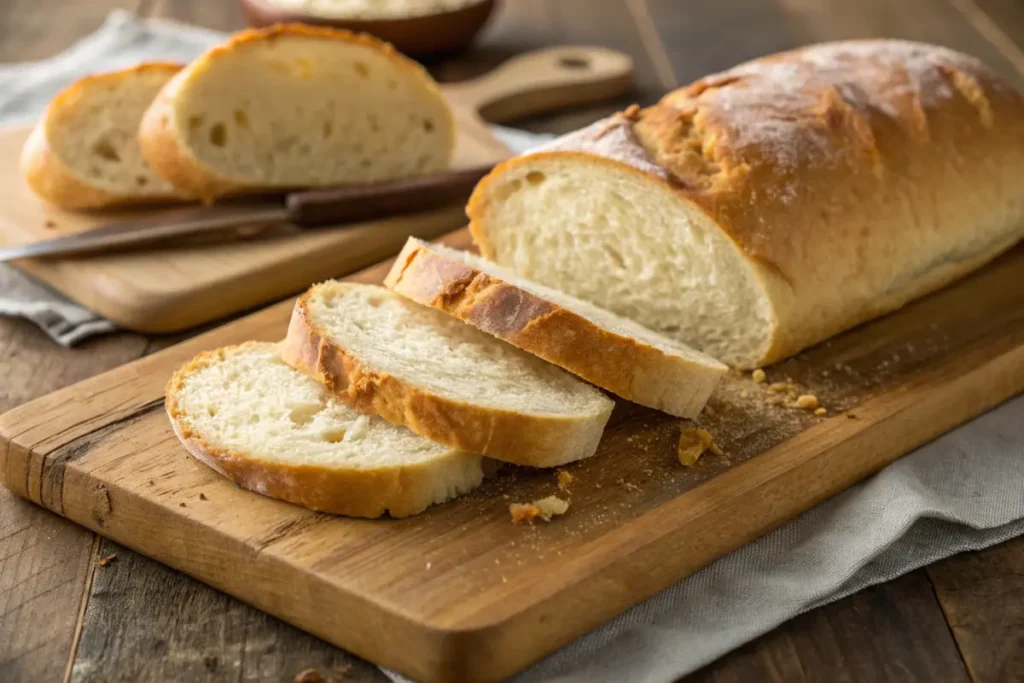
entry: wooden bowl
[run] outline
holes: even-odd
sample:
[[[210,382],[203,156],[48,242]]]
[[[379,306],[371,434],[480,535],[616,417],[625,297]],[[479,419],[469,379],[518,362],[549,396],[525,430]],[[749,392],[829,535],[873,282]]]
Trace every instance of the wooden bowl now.
[[[461,9],[428,15],[397,19],[361,20],[328,17],[279,8],[263,0],[240,0],[243,11],[250,26],[261,27],[284,22],[295,22],[336,27],[371,34],[394,45],[402,53],[415,58],[429,57],[455,52],[466,47],[482,29],[495,8],[496,0],[482,0]]]

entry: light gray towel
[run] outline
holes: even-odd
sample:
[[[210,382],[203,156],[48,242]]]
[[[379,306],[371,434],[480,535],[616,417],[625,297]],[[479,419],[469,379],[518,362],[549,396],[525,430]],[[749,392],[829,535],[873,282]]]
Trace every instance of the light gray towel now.
[[[984,548],[1024,533],[1024,396],[1012,401],[903,458],[876,475],[628,611],[516,677],[519,682],[668,682],[687,674],[803,612],[959,552]],[[53,93],[81,74],[133,64],[141,59],[162,57],[184,60],[220,38],[217,33],[165,22],[139,20],[117,11],[98,32],[56,59],[0,70],[0,116],[7,121],[33,119]],[[49,293],[44,293],[9,270],[0,272],[0,310],[11,310],[11,291],[28,292],[14,308],[46,325],[49,319],[82,331],[107,323]],[[509,141],[518,149],[536,143],[536,138],[521,135]]]
[[[27,124],[37,120],[53,96],[78,78],[93,73],[129,67],[142,61],[163,60],[186,62],[225,38],[223,33],[164,20],[143,20],[121,9],[110,14],[102,27],[67,50],[52,58],[36,62],[0,66],[0,125]],[[0,315],[23,317],[33,321],[55,341],[64,346],[71,346],[88,337],[117,329],[113,323],[65,298],[60,294],[9,266],[0,263]],[[495,126],[495,133],[514,151],[521,151],[549,138],[511,129]]]

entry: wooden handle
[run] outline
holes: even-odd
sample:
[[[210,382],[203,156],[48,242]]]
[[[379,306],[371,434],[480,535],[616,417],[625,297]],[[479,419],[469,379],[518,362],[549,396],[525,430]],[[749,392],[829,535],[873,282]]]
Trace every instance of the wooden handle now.
[[[464,201],[480,179],[490,171],[491,165],[412,178],[357,186],[344,186],[309,190],[291,193],[286,198],[286,206],[290,219],[297,225],[308,227],[357,222],[441,207],[457,201]]]
[[[534,51],[514,57],[483,76],[467,81],[444,85],[445,94],[457,105],[477,112],[488,121],[500,123],[561,108],[612,98],[632,89],[632,60],[628,55],[601,47],[563,46]]]

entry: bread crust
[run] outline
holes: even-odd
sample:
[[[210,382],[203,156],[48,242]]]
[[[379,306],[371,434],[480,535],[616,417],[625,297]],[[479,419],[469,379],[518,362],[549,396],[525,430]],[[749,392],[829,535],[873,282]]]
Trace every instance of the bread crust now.
[[[559,366],[594,384],[627,399],[677,416],[691,418],[699,414],[727,369],[710,358],[705,362],[670,354],[633,338],[611,331],[555,303],[478,269],[462,260],[431,249],[429,245],[410,238],[384,282],[385,286],[417,302],[443,311],[467,323]]]
[[[367,34],[356,33],[343,29],[294,23],[285,23],[263,28],[247,29],[233,35],[223,44],[213,47],[176,74],[161,91],[143,118],[139,133],[140,144],[144,155],[152,167],[168,182],[208,202],[221,195],[248,194],[298,188],[284,188],[274,185],[250,185],[237,182],[214,171],[203,164],[180,142],[174,119],[174,102],[177,92],[193,78],[209,68],[210,63],[224,57],[230,57],[247,43],[271,42],[283,36],[293,36],[333,40],[372,48],[384,54],[396,68],[405,69],[414,74],[420,85],[437,98],[444,101],[443,94],[422,66],[399,53],[389,44]],[[449,118],[449,130],[454,130],[454,119],[446,106]],[[450,155],[454,149],[454,134],[450,142]]]
[[[170,74],[180,71],[182,65],[170,62],[147,62],[125,70],[87,76],[77,80],[55,96],[48,106],[41,119],[33,129],[22,150],[20,161],[21,175],[32,190],[40,197],[58,206],[68,209],[92,209],[118,206],[152,204],[186,200],[186,196],[175,192],[141,195],[115,193],[93,185],[78,176],[67,167],[51,147],[48,141],[48,127],[53,119],[63,108],[70,107],[85,89],[106,81],[126,79],[136,74],[151,71],[164,71]]]
[[[243,487],[266,496],[290,502],[313,510],[356,517],[377,518],[387,513],[396,518],[417,514],[432,504],[442,502],[450,497],[447,492],[464,493],[479,485],[484,475],[482,457],[452,450],[445,457],[415,464],[364,469],[295,465],[266,460],[214,446],[189,427],[184,419],[185,411],[176,399],[189,375],[221,360],[225,354],[267,344],[256,342],[248,342],[241,345],[202,353],[174,374],[167,387],[166,410],[175,433],[192,456]]]
[[[550,156],[584,163],[610,163],[643,175],[655,186],[669,188],[680,202],[706,216],[739,249],[771,305],[773,318],[762,353],[735,364],[746,368],[770,364],[952,282],[1010,248],[1024,233],[1024,97],[975,59],[944,48],[901,41],[872,40],[822,44],[754,60],[671,93],[651,108],[630,110],[561,139],[535,153],[503,163],[481,182],[468,205],[472,233],[484,254],[494,256],[487,216],[490,188],[501,177]]]
[[[537,467],[552,467],[588,457],[595,453],[613,405],[609,400],[607,409],[592,415],[568,417],[527,414],[466,403],[446,398],[406,382],[390,373],[368,367],[357,357],[338,345],[315,324],[308,309],[309,291],[297,300],[282,349],[282,358],[293,367],[322,382],[340,398],[360,412],[378,415],[393,424],[405,426],[412,431],[433,441],[458,449],[481,454],[506,462]]]

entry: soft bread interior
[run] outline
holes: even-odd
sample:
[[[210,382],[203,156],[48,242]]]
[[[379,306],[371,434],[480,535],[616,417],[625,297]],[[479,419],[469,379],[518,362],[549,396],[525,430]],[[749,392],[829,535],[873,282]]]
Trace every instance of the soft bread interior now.
[[[528,278],[593,303],[700,350],[733,366],[747,367],[762,358],[771,341],[775,325],[770,303],[750,264],[737,247],[708,217],[679,198],[666,183],[613,162],[593,161],[582,155],[542,154],[510,166],[489,181],[484,198],[474,198],[473,230],[485,253],[496,262]]]
[[[74,92],[70,101],[59,99],[46,122],[47,141],[56,156],[73,175],[86,184],[119,195],[144,196],[171,196],[176,190],[158,175],[143,157],[137,136],[140,120],[155,96],[174,73],[173,69],[140,69],[83,80]]]
[[[275,344],[248,344],[221,350],[183,378],[174,394],[180,413],[177,419],[193,433],[200,435],[210,448],[251,454],[253,458],[295,466],[342,467],[353,469],[369,469],[413,465],[437,459],[455,451],[422,438],[403,428],[394,426],[375,416],[362,414],[340,402],[320,383],[293,369],[281,360]]]
[[[351,283],[329,282],[312,288],[305,299],[313,324],[328,335],[332,341],[356,357],[370,369],[392,375],[401,381],[444,397],[488,408],[544,416],[601,414],[609,411],[611,401],[596,389],[551,364],[480,331],[444,313],[410,301],[381,287]]]
[[[177,135],[200,163],[236,183],[257,186],[316,186],[379,181],[438,171],[447,167],[453,143],[451,116],[440,94],[426,89],[415,65],[396,64],[382,49],[362,44],[284,34],[272,39],[239,43],[234,54],[209,59],[204,70],[181,82],[174,99],[173,122]]]

